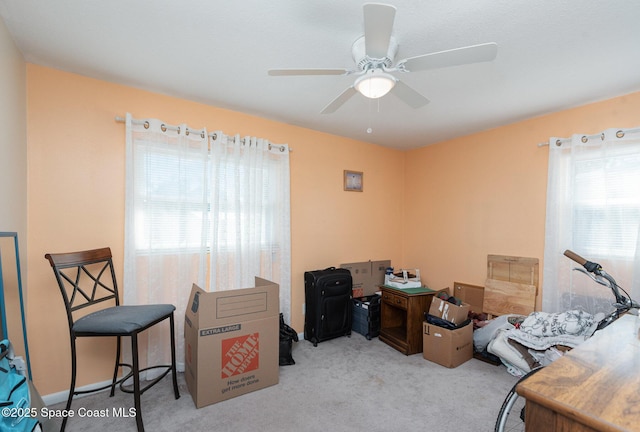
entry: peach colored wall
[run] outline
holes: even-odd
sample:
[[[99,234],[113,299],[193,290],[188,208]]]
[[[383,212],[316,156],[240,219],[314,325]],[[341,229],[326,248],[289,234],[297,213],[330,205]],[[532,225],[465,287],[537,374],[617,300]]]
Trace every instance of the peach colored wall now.
[[[135,118],[155,117],[173,124],[186,123],[193,127],[264,137],[276,143],[289,143],[294,150],[291,154],[292,276],[292,324],[300,333],[303,329],[302,305],[304,301],[303,271],[348,262],[372,259],[401,260],[402,210],[397,205],[386,209],[385,202],[402,202],[404,154],[399,151],[321,133],[184,100],[169,97],[29,64],[27,68],[28,109],[29,213],[29,333],[35,384],[42,395],[48,395],[69,388],[69,345],[62,302],[50,268],[44,257],[45,253],[77,250],[108,245],[112,247],[119,276],[122,280],[124,193],[124,124],[115,122],[114,118],[130,111]],[[81,363],[94,362],[94,367],[81,367],[79,378],[80,386],[108,379],[111,359],[108,350],[98,349],[96,344],[83,340],[81,344]],[[364,193],[343,192],[343,169],[364,171]]]
[[[408,204],[403,223],[409,230],[404,248],[404,264],[409,267],[420,267],[426,283],[435,288],[451,287],[454,281],[485,285],[487,254],[496,254],[540,258],[540,280],[542,280],[548,151],[548,147],[538,147],[536,143],[545,142],[551,137],[568,137],[575,133],[593,134],[608,128],[629,128],[639,126],[640,92],[528,120],[408,152],[406,160],[405,196]]]

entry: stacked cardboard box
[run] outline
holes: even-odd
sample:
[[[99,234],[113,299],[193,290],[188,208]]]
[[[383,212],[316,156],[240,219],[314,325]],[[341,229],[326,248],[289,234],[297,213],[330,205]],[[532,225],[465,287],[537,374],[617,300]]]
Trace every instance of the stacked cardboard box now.
[[[461,324],[467,320],[470,309],[470,305],[466,303],[455,304],[438,297],[434,297],[430,305],[429,314],[457,325]]]
[[[425,321],[423,325],[423,358],[449,368],[457,367],[473,357],[473,325],[467,321],[470,307],[466,302],[459,305],[455,304],[434,296],[429,310],[429,314],[451,323],[451,328],[442,327]]]
[[[341,264],[340,267],[349,270],[352,276],[353,284],[353,298],[373,295],[379,290],[379,286],[384,284],[385,274],[386,269],[391,266],[391,260],[382,260],[378,261],[371,261],[351,263]]]

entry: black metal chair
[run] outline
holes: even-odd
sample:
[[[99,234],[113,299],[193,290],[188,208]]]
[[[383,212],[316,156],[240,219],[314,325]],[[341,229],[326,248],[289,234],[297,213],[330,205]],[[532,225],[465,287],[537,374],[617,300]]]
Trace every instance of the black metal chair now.
[[[144,431],[141,407],[140,396],[170,372],[173,376],[173,385],[176,400],[180,397],[176,374],[175,340],[174,331],[174,314],[175,306],[168,304],[138,305],[120,305],[118,290],[110,247],[92,250],[68,253],[46,254],[45,257],[51,264],[65,303],[69,328],[72,361],[71,382],[66,408],[70,410],[73,396],[111,388],[110,396],[114,395],[116,384],[125,392],[134,394],[137,430]],[[76,352],[76,337],[104,337],[116,337],[116,359],[112,383],[99,388],[85,391],[75,391],[77,365]],[[170,327],[171,365],[153,365],[140,370],[138,355],[138,334],[168,318]],[[131,342],[132,360],[131,364],[121,362],[121,339],[124,335],[130,337]],[[165,369],[160,375],[141,387],[139,378],[140,372],[156,368]],[[77,311],[92,305],[91,312],[82,316],[75,317]],[[129,373],[118,379],[119,367],[126,367],[130,369]],[[67,418],[62,421],[61,432],[65,429]],[[106,306],[97,311],[94,306],[98,304]],[[133,384],[124,385],[132,377]]]

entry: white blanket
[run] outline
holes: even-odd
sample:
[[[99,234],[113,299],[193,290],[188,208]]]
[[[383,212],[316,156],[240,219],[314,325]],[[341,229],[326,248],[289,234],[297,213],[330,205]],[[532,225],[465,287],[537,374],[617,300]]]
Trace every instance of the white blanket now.
[[[522,376],[531,370],[531,369],[527,361],[521,353],[508,342],[508,335],[515,330],[500,329],[496,334],[487,347],[487,351],[497,356],[508,369],[509,373],[518,377]]]
[[[510,330],[508,337],[530,348],[537,350],[545,350],[552,346],[561,345],[573,348],[585,341],[594,333],[599,322],[605,317],[600,313],[594,316],[586,312],[578,310],[572,310],[561,313],[532,312],[517,329]]]
[[[531,369],[532,360],[544,365],[560,357],[561,353],[553,348],[557,345],[576,347],[590,337],[596,329],[599,322],[604,318],[604,314],[598,314],[594,316],[583,311],[571,310],[563,313],[554,313],[534,312],[528,316],[516,327],[510,325],[506,319],[498,319],[476,337],[474,333],[474,342],[480,342],[481,346],[489,337],[490,339],[486,346],[487,351],[499,357],[507,367],[510,374],[517,376],[522,376]],[[509,339],[514,341],[525,347],[522,351],[518,349],[508,342]]]

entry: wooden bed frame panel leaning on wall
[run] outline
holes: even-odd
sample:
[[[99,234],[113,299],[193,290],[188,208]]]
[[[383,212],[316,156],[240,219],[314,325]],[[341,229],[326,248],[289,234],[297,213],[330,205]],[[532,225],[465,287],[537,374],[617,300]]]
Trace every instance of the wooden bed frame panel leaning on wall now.
[[[487,277],[485,284],[483,303],[483,312],[488,314],[490,318],[496,316],[510,314],[528,315],[535,310],[539,281],[539,260],[535,258],[520,257],[497,255],[488,255],[487,264]]]

